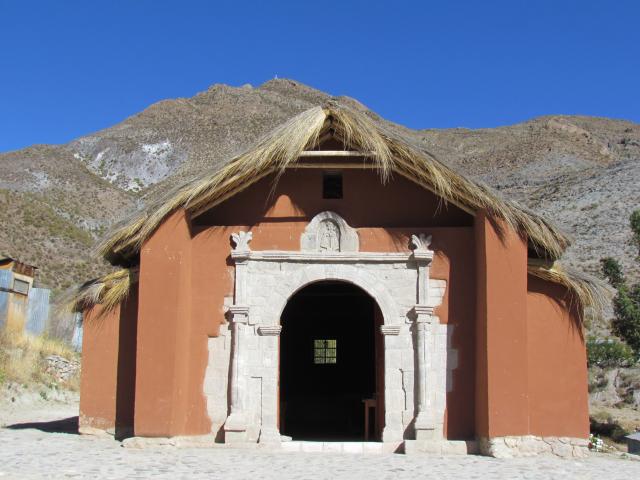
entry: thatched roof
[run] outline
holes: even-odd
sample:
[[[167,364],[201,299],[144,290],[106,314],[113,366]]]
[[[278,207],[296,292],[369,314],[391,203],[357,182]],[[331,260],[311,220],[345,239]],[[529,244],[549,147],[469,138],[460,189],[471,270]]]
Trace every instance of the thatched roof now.
[[[108,312],[117,306],[126,299],[130,292],[131,285],[138,281],[138,268],[125,268],[107,274],[99,278],[88,281],[76,289],[73,289],[67,292],[61,302],[61,305],[64,310],[75,312],[80,312],[89,309],[98,304],[103,307],[103,312]]]
[[[377,168],[383,182],[395,173],[404,176],[435,193],[443,199],[471,211],[485,210],[493,218],[501,220],[527,238],[532,249],[541,257],[558,259],[569,243],[568,238],[547,220],[512,201],[503,198],[487,186],[470,180],[419,147],[412,144],[382,122],[345,106],[331,104],[326,106],[312,108],[292,118],[258,141],[255,146],[225,163],[222,168],[184,185],[138,214],[123,226],[116,229],[99,247],[99,252],[112,263],[125,265],[136,256],[145,240],[149,238],[166,217],[179,208],[183,208],[189,212],[201,212],[218,204],[267,175],[275,174],[277,179],[289,167],[295,165],[304,151],[317,148],[323,135],[330,132],[344,144],[347,149],[362,152],[370,164]]]
[[[596,317],[602,317],[614,294],[612,287],[605,281],[574,268],[564,265],[559,261],[551,262],[533,259],[530,259],[528,265],[528,273],[543,280],[555,283],[561,285],[566,288],[570,296],[569,301],[574,302],[581,307],[579,312],[583,321],[584,311],[587,308],[591,309],[592,315]]]
[[[399,174],[432,191],[447,202],[451,202],[471,212],[486,211],[491,218],[502,221],[528,239],[530,248],[550,263],[528,268],[531,274],[566,286],[583,306],[591,306],[599,309],[604,305],[604,291],[599,283],[576,271],[562,270],[552,262],[558,259],[569,244],[568,238],[547,220],[512,201],[505,199],[485,185],[468,179],[421,148],[413,144],[383,122],[343,105],[332,103],[310,109],[292,118],[261,139],[251,148],[224,163],[221,168],[179,187],[119,227],[99,245],[99,252],[113,264],[134,265],[142,244],[168,216],[178,209],[184,209],[193,214],[198,214],[222,202],[268,175],[275,175],[276,181],[288,168],[296,165],[304,151],[317,149],[322,139],[329,134],[340,141],[348,150],[362,152],[362,157],[379,172],[382,182],[387,181],[392,174]],[[97,303],[114,307],[124,298],[132,277],[131,270],[125,269],[109,276],[89,282],[76,293],[74,302],[75,308],[81,308]]]

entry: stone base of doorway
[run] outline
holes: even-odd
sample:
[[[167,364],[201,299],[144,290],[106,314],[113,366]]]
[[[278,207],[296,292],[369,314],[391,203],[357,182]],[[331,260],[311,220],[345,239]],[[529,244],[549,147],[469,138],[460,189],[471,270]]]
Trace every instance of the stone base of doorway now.
[[[478,443],[474,441],[434,440],[404,440],[404,453],[408,455],[421,454],[454,455],[479,454]]]
[[[505,437],[483,438],[477,441],[425,440],[406,440],[402,442],[325,442],[303,441],[285,441],[276,444],[247,442],[233,444],[217,443],[214,435],[203,435],[199,436],[155,437],[132,437],[121,441],[124,448],[154,448],[163,447],[186,448],[237,448],[289,452],[358,454],[362,455],[387,454],[392,453],[450,455],[480,454],[500,458],[528,457],[540,455],[552,455],[564,458],[582,458],[588,456],[588,443],[586,439],[563,437],[511,436]]]
[[[252,450],[313,453],[336,453],[370,455],[403,452],[403,442],[329,442],[303,441],[284,441],[280,443],[260,443],[252,442],[230,443],[217,443],[214,435],[202,435],[200,436],[151,437],[132,437],[124,440],[121,445],[126,448],[139,449],[164,447],[185,448],[223,448],[234,449],[238,448]]]
[[[396,453],[402,453],[402,442],[331,442],[309,441],[289,441],[281,443],[280,450],[284,452],[328,453],[358,454],[362,455]]]

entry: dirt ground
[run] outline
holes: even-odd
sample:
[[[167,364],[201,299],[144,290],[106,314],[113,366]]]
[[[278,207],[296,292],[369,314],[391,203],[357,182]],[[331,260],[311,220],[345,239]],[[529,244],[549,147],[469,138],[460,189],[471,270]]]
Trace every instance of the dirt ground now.
[[[71,395],[63,401],[46,400],[38,394],[11,402],[5,398],[0,407],[0,479],[87,478],[106,479],[159,478],[220,479],[231,480],[248,478],[273,479],[399,479],[435,478],[440,479],[468,478],[525,479],[625,479],[640,478],[640,462],[611,455],[593,454],[588,459],[564,460],[549,456],[502,460],[478,456],[446,456],[386,454],[371,455],[345,454],[291,453],[243,449],[154,447],[139,449],[126,448],[112,438],[83,436],[77,434],[78,396]]]

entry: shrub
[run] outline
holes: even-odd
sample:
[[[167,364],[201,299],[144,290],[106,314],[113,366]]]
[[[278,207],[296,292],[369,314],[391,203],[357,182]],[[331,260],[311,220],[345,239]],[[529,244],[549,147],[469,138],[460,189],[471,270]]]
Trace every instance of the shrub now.
[[[595,366],[602,367],[623,367],[631,365],[636,362],[633,350],[627,345],[614,339],[597,339],[591,336],[587,342],[587,359],[589,367]]]
[[[617,288],[625,283],[625,279],[620,263],[612,257],[607,257],[600,260],[602,271],[604,275],[613,287]]]
[[[630,226],[632,231],[633,237],[633,242],[638,249],[639,258],[640,256],[640,210],[635,210],[630,217]]]
[[[612,329],[613,333],[621,338],[633,349],[637,356],[640,356],[640,283],[630,287],[623,285],[618,288],[618,292],[614,299],[614,310],[615,316],[612,322]]]
[[[601,260],[602,272],[617,291],[613,304],[615,317],[612,322],[612,332],[629,345],[635,354],[636,358],[640,357],[640,284],[628,285],[622,271],[619,262],[612,258],[608,257]],[[635,210],[630,217],[630,225],[633,235],[633,242],[638,248],[640,253],[640,210]]]
[[[62,342],[45,336],[33,337],[11,332],[1,331],[0,336],[0,377],[1,383],[8,382],[14,382],[22,384],[41,383],[51,380],[45,372],[45,358],[51,355],[58,355],[67,359],[77,359],[79,355]],[[71,388],[76,388],[77,380],[74,378],[67,382]]]

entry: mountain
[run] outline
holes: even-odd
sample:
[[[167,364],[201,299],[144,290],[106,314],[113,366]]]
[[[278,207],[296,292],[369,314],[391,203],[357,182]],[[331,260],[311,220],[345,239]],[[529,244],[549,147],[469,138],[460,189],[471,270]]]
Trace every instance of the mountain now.
[[[40,283],[59,291],[104,271],[109,267],[91,255],[91,245],[113,224],[161,193],[204,170],[213,170],[220,161],[237,152],[291,116],[330,99],[330,95],[294,81],[281,79],[270,81],[258,87],[215,85],[193,97],[162,101],[112,127],[61,145],[39,145],[0,155],[0,254],[10,254],[39,267]],[[537,118],[517,125],[487,129],[435,129],[413,130],[388,122],[389,127],[417,143],[459,171],[493,186],[504,194],[545,215],[573,235],[575,242],[566,255],[567,261],[586,270],[596,271],[600,257],[613,256],[621,259],[633,278],[638,277],[627,219],[634,208],[640,208],[640,125],[628,121],[578,116],[555,115]],[[376,115],[354,99],[340,97],[341,102],[348,102],[352,107]]]

